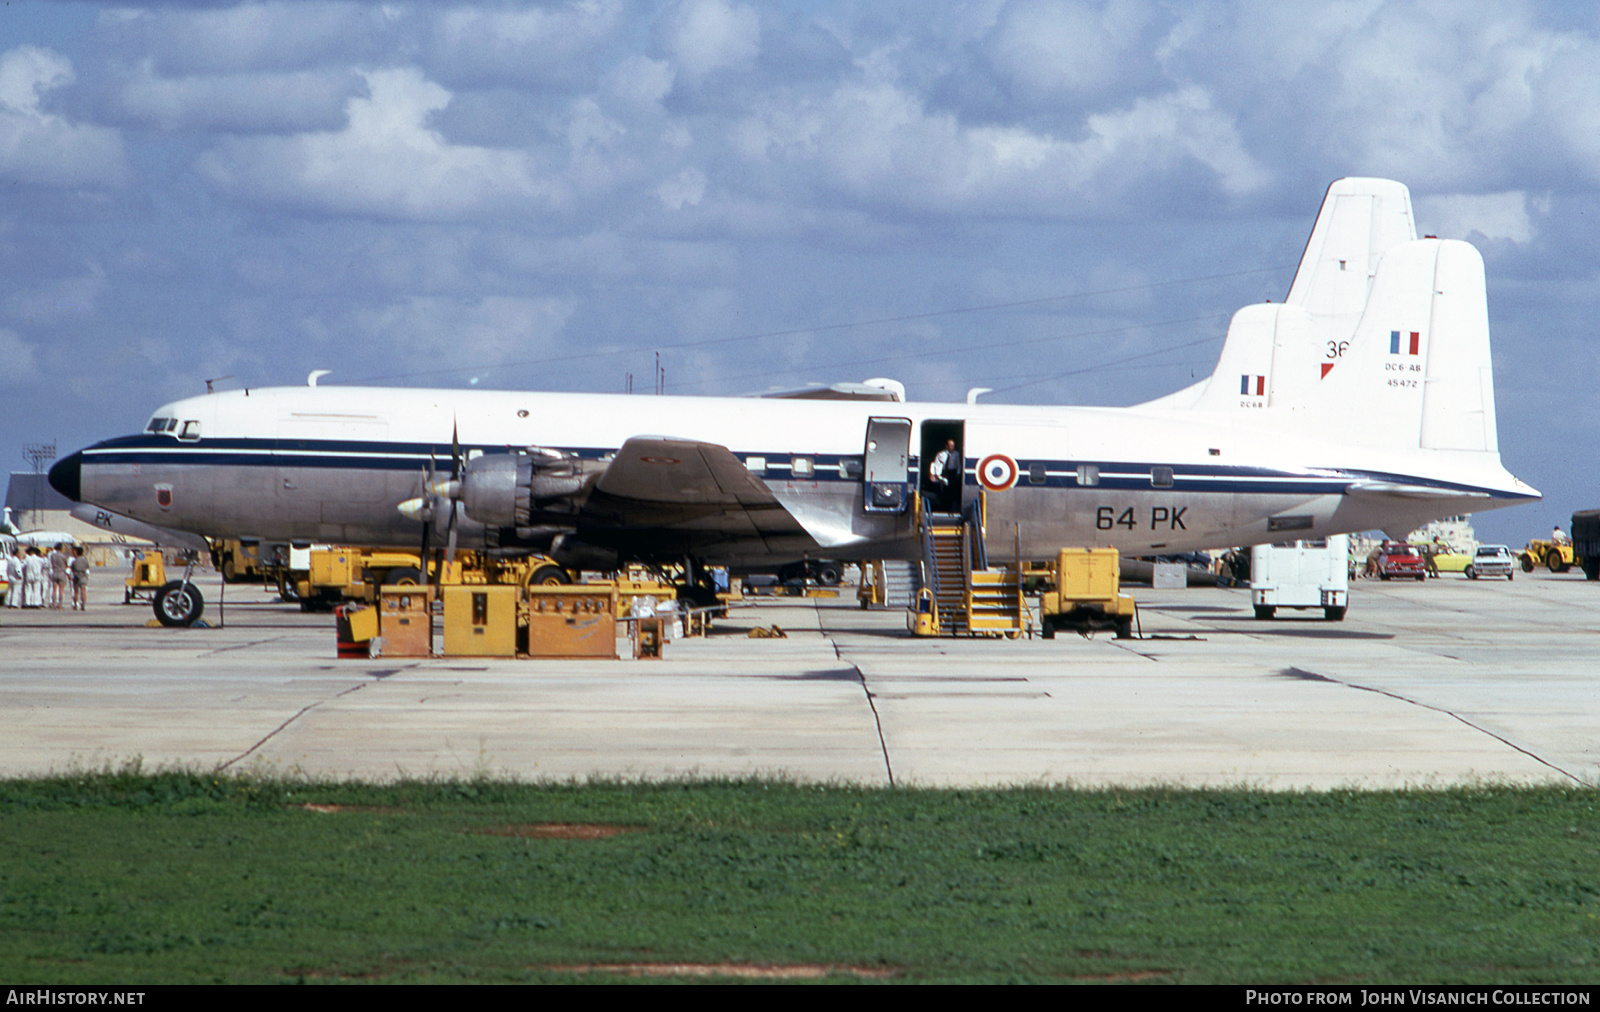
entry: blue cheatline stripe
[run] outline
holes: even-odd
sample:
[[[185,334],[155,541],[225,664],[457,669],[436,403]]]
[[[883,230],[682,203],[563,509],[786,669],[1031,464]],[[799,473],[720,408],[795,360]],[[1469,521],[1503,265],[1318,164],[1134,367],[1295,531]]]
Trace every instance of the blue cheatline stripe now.
[[[213,466],[321,468],[372,471],[415,471],[432,463],[435,469],[450,467],[449,445],[333,440],[208,439],[184,443],[167,436],[135,436],[106,441],[83,451],[85,464],[209,465]],[[1338,495],[1353,481],[1367,479],[1422,485],[1446,491],[1485,492],[1495,498],[1519,498],[1513,493],[1395,473],[1311,468],[1291,471],[1262,467],[1156,463],[1139,461],[1081,461],[1018,459],[1021,474],[1042,465],[1046,481],[1019,483],[1017,489],[1094,489],[1110,491],[1151,491],[1151,470],[1155,465],[1173,468],[1176,492]],[[733,451],[738,458],[765,457],[768,470],[789,471],[794,457],[812,458],[816,472],[807,479],[822,483],[859,483],[860,478],[843,476],[845,462],[864,463],[861,456],[760,451]],[[1077,482],[1078,466],[1085,463],[1099,466],[1100,484],[1080,487]],[[599,461],[615,453],[615,448],[565,448],[584,460]],[[977,485],[976,457],[964,461],[965,483]],[[486,454],[511,452],[505,447],[462,447],[463,453],[479,449]],[[912,463],[906,481],[916,481],[917,465]]]

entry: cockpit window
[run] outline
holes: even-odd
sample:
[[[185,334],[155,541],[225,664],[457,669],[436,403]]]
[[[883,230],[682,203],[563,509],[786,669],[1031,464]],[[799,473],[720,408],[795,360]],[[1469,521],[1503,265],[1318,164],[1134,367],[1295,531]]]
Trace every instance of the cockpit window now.
[[[177,428],[178,420],[174,418],[155,417],[147,424],[146,432],[156,433],[169,432]]]
[[[201,432],[201,424],[199,420],[185,420],[181,431],[178,438],[185,440],[199,440]]]

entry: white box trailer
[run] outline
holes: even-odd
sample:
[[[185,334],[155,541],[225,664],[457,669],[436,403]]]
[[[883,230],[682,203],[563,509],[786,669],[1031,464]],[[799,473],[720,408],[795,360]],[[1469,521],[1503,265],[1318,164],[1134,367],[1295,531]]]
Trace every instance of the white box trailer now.
[[[1278,608],[1321,608],[1329,621],[1343,620],[1348,604],[1349,569],[1348,565],[1349,535],[1337,535],[1321,540],[1308,540],[1256,546],[1251,550],[1251,596],[1256,619],[1271,619]]]

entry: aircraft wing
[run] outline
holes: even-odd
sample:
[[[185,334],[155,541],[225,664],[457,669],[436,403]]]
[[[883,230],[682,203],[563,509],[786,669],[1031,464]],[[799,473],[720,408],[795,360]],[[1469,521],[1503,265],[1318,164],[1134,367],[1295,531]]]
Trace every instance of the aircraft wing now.
[[[199,552],[203,555],[210,552],[210,545],[200,536],[153,525],[81,502],[73,507],[71,514],[74,518],[103,529],[114,536],[142,539],[160,546],[170,546]]]
[[[854,400],[859,401],[900,402],[905,401],[905,388],[898,381],[879,379],[860,383],[841,382],[828,385],[814,385],[794,389],[764,392],[756,396],[763,398],[776,399]]]
[[[805,536],[805,531],[764,484],[726,446],[700,441],[659,437],[635,437],[625,442],[595,484],[581,511],[581,527],[590,534],[611,531],[676,531],[700,543],[719,540],[718,535],[745,538],[755,535],[769,541]]]

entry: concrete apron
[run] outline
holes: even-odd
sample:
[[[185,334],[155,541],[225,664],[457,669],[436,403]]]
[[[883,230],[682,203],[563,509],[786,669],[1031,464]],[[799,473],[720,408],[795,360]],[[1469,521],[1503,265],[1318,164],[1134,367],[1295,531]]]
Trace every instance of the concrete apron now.
[[[1276,789],[1596,781],[1592,729],[1600,724],[1600,677],[1591,672],[1596,588],[1577,578],[1553,576],[1492,584],[1446,578],[1421,585],[1357,584],[1345,623],[1293,615],[1257,623],[1242,590],[1136,590],[1144,639],[917,640],[906,637],[902,613],[858,610],[850,600],[773,600],[738,610],[709,638],[670,642],[663,661],[335,660],[332,620],[267,602],[259,589],[230,588],[225,629],[144,629],[148,608],[92,603],[89,612],[0,613],[1,776],[123,765],[361,778],[506,776],[527,779],[781,776],[806,781],[942,786],[1022,784],[1252,786]],[[749,628],[783,627],[785,639],[749,639]]]

